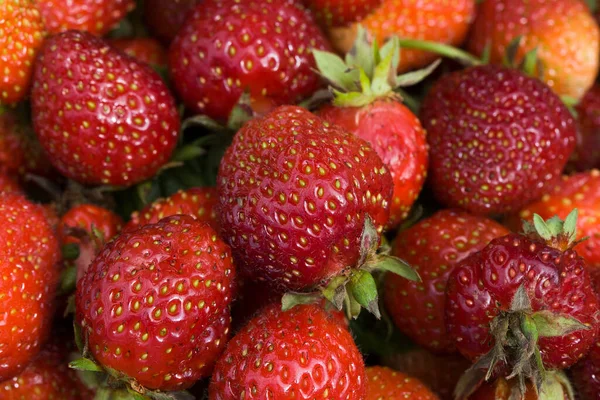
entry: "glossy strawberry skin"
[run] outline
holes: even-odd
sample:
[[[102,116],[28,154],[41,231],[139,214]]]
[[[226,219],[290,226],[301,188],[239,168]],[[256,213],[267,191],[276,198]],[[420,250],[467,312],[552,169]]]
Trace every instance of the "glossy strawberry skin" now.
[[[78,285],[76,297],[77,321],[81,325],[92,355],[100,364],[123,373],[147,388],[165,390],[181,390],[189,387],[202,377],[208,376],[216,359],[225,346],[228,337],[230,321],[230,305],[233,295],[235,275],[229,248],[219,239],[213,229],[189,216],[179,215],[165,218],[155,224],[147,225],[135,231],[124,233],[104,247]]]
[[[49,32],[54,34],[70,30],[86,31],[98,36],[102,36],[107,33],[113,28],[125,17],[127,13],[133,10],[135,6],[135,0],[37,0],[36,4],[42,15],[45,24]]]
[[[437,199],[446,206],[462,208],[477,214],[502,213],[516,211],[528,203],[540,197],[559,177],[575,145],[576,128],[572,116],[558,97],[545,85],[536,79],[525,76],[516,70],[490,65],[467,69],[444,76],[432,87],[423,104],[421,119],[427,132],[430,146],[430,182]]]
[[[176,144],[180,124],[175,102],[159,75],[149,67],[113,49],[102,40],[84,32],[70,31],[54,36],[46,41],[35,68],[32,102],[34,128],[52,163],[65,176],[85,184],[107,184],[119,186],[128,186],[154,176],[160,167],[167,162]]]
[[[216,365],[209,389],[209,398],[213,400],[228,400],[270,398],[290,398],[293,392],[297,400],[321,398],[357,400],[366,398],[366,380],[363,360],[348,330],[334,318],[317,305],[300,305],[284,312],[280,305],[276,304],[264,309],[236,335],[232,339]]]
[[[250,121],[237,134],[222,160],[217,180],[219,200],[217,211],[220,221],[222,237],[231,245],[236,263],[242,275],[253,280],[262,280],[284,289],[295,290],[309,289],[354,266],[359,259],[359,242],[367,214],[381,233],[388,220],[392,186],[390,173],[368,143],[336,126],[332,126],[306,110],[293,106],[283,106],[261,118]]]
[[[366,400],[387,400],[398,399],[421,400],[437,400],[440,398],[435,394],[425,385],[417,379],[385,367],[375,366],[366,369],[368,387]]]
[[[397,327],[418,344],[434,352],[448,353],[456,351],[453,342],[446,332],[444,317],[445,311],[445,292],[448,279],[455,265],[471,254],[482,249],[493,239],[508,234],[508,230],[491,219],[471,215],[465,212],[452,210],[442,210],[406,230],[400,232],[394,243],[393,254],[404,260],[419,273],[422,281],[418,283],[409,281],[395,274],[388,274],[385,281],[384,299],[387,310]]]
[[[14,104],[24,99],[28,94],[33,66],[36,54],[43,42],[46,33],[38,10],[32,0],[7,0],[0,3],[0,20],[2,24],[0,28],[0,67],[0,104]]]
[[[595,400],[600,398],[600,342],[596,342],[592,347],[588,355],[574,366],[571,370],[571,377],[580,399],[585,400]]]
[[[600,85],[595,85],[588,91],[576,107],[578,127],[576,149],[572,156],[570,163],[576,170],[583,171],[595,168],[600,168]]]
[[[115,47],[141,62],[151,65],[163,67],[167,67],[168,60],[166,51],[162,45],[156,40],[149,38],[136,38],[132,39],[114,39],[109,42],[114,47]]]
[[[144,8],[144,22],[151,33],[165,45],[169,45],[175,37],[179,30],[184,24],[185,20],[190,14],[190,12],[200,0],[173,0],[169,1],[159,0],[146,0]]]
[[[305,5],[311,9],[319,22],[327,26],[344,26],[353,22],[357,22],[361,20],[376,9],[384,0],[304,0]]]
[[[548,246],[539,241],[535,242],[520,234],[511,234],[494,240],[480,252],[472,254],[456,266],[448,281],[446,303],[446,327],[458,350],[466,357],[475,360],[489,351],[495,341],[490,335],[490,322],[502,311],[508,311],[515,293],[523,284],[530,299],[533,312],[545,310],[568,315],[589,326],[590,330],[580,330],[564,336],[539,338],[538,344],[544,364],[547,369],[565,369],[584,356],[596,339],[598,328],[597,314],[598,302],[583,260],[574,250],[561,251]]]
[[[516,59],[519,63],[528,51],[537,48],[537,55],[543,66],[543,80],[559,95],[566,95],[580,99],[593,84],[598,72],[598,54],[600,50],[600,32],[584,1],[574,0],[487,0],[479,5],[477,16],[474,22],[467,48],[476,54],[481,54],[486,46],[490,45],[490,60],[494,63],[502,63],[507,47],[513,39],[521,36],[522,40]]]
[[[393,197],[390,207],[390,219],[388,227],[393,228],[406,218],[413,204],[421,191],[427,172],[428,160],[428,149],[425,132],[416,116],[405,106],[394,100],[378,100],[369,105],[361,108],[352,107],[348,108],[325,106],[318,111],[317,115],[330,123],[335,124],[369,142],[390,171],[394,185]]]
[[[185,191],[182,190],[166,198],[159,199],[154,202],[139,212],[134,212],[126,226],[125,230],[133,229],[151,223],[155,223],[159,220],[168,216],[180,214],[188,215],[208,224],[214,229],[218,229],[216,210],[217,196],[216,189],[207,187],[203,188],[198,187],[189,189]]]
[[[73,228],[80,229],[84,231],[91,237],[95,238],[97,246],[101,246],[106,242],[110,240],[118,234],[123,226],[123,222],[121,218],[113,212],[105,208],[91,204],[81,204],[72,208],[60,218],[59,236],[63,244],[72,242],[78,240],[73,237],[69,237],[68,229]]]
[[[308,12],[292,0],[272,0],[268,6],[261,1],[251,0],[241,2],[234,0],[206,0],[196,7],[170,47],[170,70],[176,90],[188,108],[220,121],[227,120],[233,107],[245,90],[249,88],[253,108],[260,113],[279,105],[292,104],[311,95],[320,86],[320,79],[313,69],[317,66],[309,50],[314,48],[323,50],[329,48],[326,41]]]

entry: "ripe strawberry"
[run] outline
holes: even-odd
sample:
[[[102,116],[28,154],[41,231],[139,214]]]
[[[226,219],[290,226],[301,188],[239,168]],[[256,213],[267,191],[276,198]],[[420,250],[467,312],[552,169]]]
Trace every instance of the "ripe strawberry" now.
[[[366,400],[394,400],[398,399],[417,400],[437,400],[440,398],[435,394],[425,385],[417,379],[385,367],[374,366],[366,369],[367,381],[367,395]]]
[[[189,215],[199,220],[199,221],[208,223],[213,229],[218,230],[217,216],[215,208],[217,201],[216,189],[212,188],[202,188],[198,187],[189,189],[185,191],[180,191],[167,198],[157,200],[139,212],[132,213],[131,220],[126,225],[125,230],[134,229],[146,224],[155,223],[159,220],[168,216],[180,214]]]
[[[446,284],[455,265],[471,254],[482,249],[493,239],[508,234],[508,230],[494,221],[483,217],[477,217],[461,211],[442,210],[399,234],[394,243],[393,254],[404,260],[418,272],[422,282],[411,282],[396,275],[386,276],[384,298],[387,310],[397,327],[414,341],[427,349],[437,352],[455,352],[454,344],[447,334],[444,321]]]
[[[487,0],[480,4],[470,36],[468,48],[476,54],[482,54],[486,46],[490,46],[490,60],[495,63],[501,63],[509,45],[515,38],[522,37],[516,56],[516,61],[520,61],[528,51],[537,48],[537,55],[543,67],[543,79],[558,95],[566,95],[580,99],[593,84],[598,73],[600,44],[600,32],[596,23],[584,2],[579,0],[508,0]]]
[[[594,400],[599,398],[600,394],[600,342],[596,342],[596,343],[586,357],[576,364],[571,370],[571,377],[580,399],[585,400]]]
[[[167,53],[160,43],[153,39],[149,38],[136,38],[132,39],[114,39],[109,42],[114,47],[115,47],[141,62],[152,65],[162,67],[166,67],[168,62]]]
[[[191,11],[200,0],[173,0],[169,1],[159,0],[146,0],[144,3],[144,22],[151,33],[165,45],[169,45],[176,35],[179,30],[184,24],[185,20],[189,15]]]
[[[508,223],[513,229],[519,226],[522,220],[531,221],[534,214],[538,214],[545,219],[550,218],[556,215],[564,220],[573,208],[577,208],[579,215],[577,222],[577,239],[588,238],[574,247],[578,254],[584,258],[589,269],[600,270],[600,227],[598,223],[600,216],[600,170],[587,171],[569,177],[563,176],[561,181],[555,186],[537,202],[528,205],[518,213],[509,218]]]
[[[280,304],[265,308],[236,335],[232,339],[217,363],[209,389],[209,398],[216,400],[232,400],[256,398],[273,399],[293,398],[297,400],[322,398],[354,400],[366,398],[366,381],[365,370],[362,358],[348,330],[341,325],[318,305],[299,305],[287,311],[282,311]]]
[[[8,0],[0,2],[0,20],[2,24],[0,28],[0,76],[0,104],[14,104],[24,99],[29,90],[32,69],[36,54],[44,39],[45,32],[40,14],[32,0]]]
[[[42,15],[45,25],[50,33],[57,33],[72,30],[86,31],[98,36],[101,36],[107,33],[113,28],[125,17],[127,13],[133,10],[135,6],[135,0],[71,0],[67,1],[61,0],[36,0],[36,4]]]
[[[317,20],[326,26],[344,26],[360,21],[382,4],[383,0],[304,0],[304,2],[314,13]]]
[[[575,398],[571,384],[566,376],[561,372],[549,372],[547,381],[540,389],[536,388],[530,383],[527,384],[525,393],[521,393],[517,380],[513,379],[508,381],[504,378],[500,378],[491,383],[485,383],[467,398],[470,400],[509,400],[517,398],[523,400],[531,400],[546,399],[550,398],[560,400],[571,400]]]
[[[327,42],[306,10],[292,0],[272,0],[267,6],[263,1],[251,0],[242,2],[235,0],[207,0],[197,5],[170,47],[170,69],[176,89],[188,108],[217,120],[227,120],[232,109],[244,91],[249,90],[255,111],[264,111],[279,105],[294,103],[312,94],[319,86],[319,76],[312,70],[315,66],[311,52],[312,48],[323,49],[328,47]]]
[[[563,223],[558,217],[545,221],[539,216],[534,217],[534,225],[525,224],[525,234],[511,234],[493,240],[482,250],[469,256],[456,266],[448,281],[446,303],[446,324],[448,333],[461,353],[477,363],[469,373],[482,378],[486,375],[486,369],[497,372],[505,367],[512,371],[511,376],[518,375],[523,388],[525,378],[529,378],[539,387],[543,382],[543,369],[565,369],[581,359],[595,342],[598,330],[598,301],[582,258],[571,248],[576,234],[576,214],[574,210]]]
[[[3,172],[0,172],[0,195],[1,193],[10,192],[21,192],[21,189],[18,183],[9,175]]]
[[[151,177],[167,162],[177,142],[180,123],[174,100],[160,77],[149,67],[113,49],[102,40],[84,32],[70,31],[55,36],[46,41],[36,64],[32,97],[34,127],[42,145],[57,169],[66,176],[85,184],[131,185]]]
[[[543,83],[536,79],[528,77],[516,70],[492,65],[485,65],[464,70],[444,76],[433,86],[423,102],[421,119],[427,132],[430,149],[430,182],[435,195],[446,206],[459,207],[478,214],[502,213],[516,211],[526,204],[538,198],[557,180],[575,145],[575,123],[567,108],[555,94]]]
[[[571,158],[571,163],[577,170],[582,171],[594,168],[600,168],[600,85],[596,85],[591,88],[580,101],[576,108],[578,125],[576,149]]]
[[[475,0],[383,0],[382,4],[374,9],[360,21],[347,27],[331,28],[328,33],[331,41],[335,49],[342,53],[347,53],[352,46],[358,31],[358,24],[360,24],[377,39],[379,43],[383,43],[389,38],[395,36],[405,38],[427,40],[453,45],[459,45],[464,41],[475,12]],[[416,68],[423,67],[432,62],[438,57],[434,54],[416,50],[402,50],[402,55],[399,65],[399,71],[403,72]]]
[[[303,290],[310,289],[340,274],[350,274],[361,256],[361,238],[366,219],[370,219],[380,232],[388,221],[392,184],[390,174],[378,156],[368,143],[337,127],[330,125],[306,110],[293,106],[282,106],[263,117],[250,120],[236,135],[221,162],[218,178],[218,213],[222,236],[231,246],[236,263],[242,275],[253,280],[262,280],[288,290]],[[374,233],[375,241],[379,242],[378,233]]]
[[[121,235],[106,245],[77,286],[76,301],[76,315],[91,355],[99,364],[147,388],[162,390],[180,390],[191,386],[199,379],[210,374],[214,362],[225,346],[228,337],[230,321],[230,305],[233,295],[235,275],[229,249],[217,236],[213,229],[189,216],[179,215],[165,218],[158,222]]]

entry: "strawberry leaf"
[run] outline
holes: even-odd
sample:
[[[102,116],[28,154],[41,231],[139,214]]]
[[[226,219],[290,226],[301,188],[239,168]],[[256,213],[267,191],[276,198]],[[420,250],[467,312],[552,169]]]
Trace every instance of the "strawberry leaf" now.
[[[417,272],[407,263],[403,260],[399,258],[394,256],[385,255],[380,257],[374,267],[376,270],[387,271],[395,274],[405,278],[411,281],[421,282],[421,278]]]
[[[103,369],[101,367],[91,360],[84,358],[80,358],[80,359],[72,361],[69,363],[69,367],[73,369],[84,371],[101,372],[103,372]]]
[[[557,337],[564,336],[577,331],[590,329],[590,327],[584,324],[575,318],[565,314],[560,314],[549,311],[539,311],[532,314],[531,318],[535,324],[539,337]]]
[[[313,54],[320,74],[330,82],[334,86],[340,89],[351,91],[356,89],[356,84],[355,84],[357,76],[356,72],[348,67],[340,57],[332,53],[327,52],[314,49]]]
[[[356,40],[351,50],[346,54],[345,59],[346,65],[348,66],[362,69],[367,76],[372,76],[375,64],[375,60],[373,56],[374,47],[369,43],[368,34],[362,25],[359,24]]]
[[[381,316],[378,305],[378,295],[376,282],[370,272],[362,270],[356,270],[351,277],[348,286],[349,291],[356,302],[373,314],[378,320]],[[359,315],[352,315],[355,318]]]
[[[533,223],[537,232],[541,238],[548,241],[552,239],[552,232],[542,217],[537,214],[534,214],[533,219]]]
[[[439,59],[434,62],[425,68],[407,73],[402,75],[397,76],[395,80],[395,87],[402,87],[411,86],[416,84],[420,82],[432,73],[441,63],[441,59]]]
[[[578,209],[576,208],[569,213],[564,222],[562,229],[564,234],[568,236],[570,241],[575,241],[577,234],[577,229]]]

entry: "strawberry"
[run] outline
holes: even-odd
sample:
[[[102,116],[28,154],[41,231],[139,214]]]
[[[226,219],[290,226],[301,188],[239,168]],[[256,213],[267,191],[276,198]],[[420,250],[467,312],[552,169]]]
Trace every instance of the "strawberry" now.
[[[358,22],[374,11],[377,7],[383,3],[383,0],[304,0],[304,2],[314,13],[317,20],[326,26],[345,26],[354,22]]]
[[[544,399],[571,400],[575,398],[571,384],[566,376],[561,372],[551,372],[547,381],[542,387],[538,388],[534,387],[531,383],[527,383],[525,393],[520,393],[518,383],[515,379],[507,380],[504,378],[500,378],[490,383],[485,383],[474,393],[467,398],[470,400],[509,400],[517,398],[524,400],[540,400]]]
[[[369,142],[391,172],[394,188],[388,227],[393,228],[407,217],[412,205],[419,195],[426,175],[428,160],[428,149],[423,128],[417,117],[405,106],[394,92],[395,88],[414,83],[419,79],[411,78],[407,75],[395,76],[400,56],[397,40],[389,40],[387,46],[380,51],[376,43],[372,45],[368,42],[365,31],[361,29],[354,47],[347,57],[347,64],[335,55],[315,50],[314,55],[321,73],[331,82],[334,98],[332,103],[328,103],[317,111],[317,115],[331,123],[337,125]],[[434,63],[430,68],[419,72],[422,78],[438,65]],[[363,74],[368,80],[361,80],[358,75]],[[346,68],[339,67],[346,64]]]
[[[503,375],[503,370],[511,371],[509,377],[518,376],[520,390],[524,393],[525,378],[530,378],[539,389],[546,377],[543,370],[564,369],[580,360],[595,342],[598,330],[598,301],[583,259],[572,248],[576,234],[577,212],[573,211],[564,222],[556,217],[546,221],[539,216],[534,216],[534,224],[524,224],[524,234],[511,234],[493,240],[480,252],[472,254],[459,263],[449,277],[446,295],[446,324],[448,333],[461,353],[477,363],[469,370],[464,382],[476,382],[493,373]],[[459,385],[459,393],[468,394],[473,388]]]
[[[388,38],[395,36],[410,39],[421,39],[453,45],[460,45],[466,37],[470,24],[474,18],[475,8],[475,0],[383,0],[382,4],[375,8],[358,22],[346,27],[335,27],[328,30],[328,35],[335,49],[341,53],[347,53],[352,46],[361,25],[380,43],[384,43]],[[404,72],[412,69],[426,66],[438,57],[434,54],[416,50],[404,49],[399,65],[399,72]]]
[[[151,33],[165,45],[169,45],[176,35],[179,30],[184,24],[186,18],[194,7],[201,0],[172,0],[168,1],[160,0],[146,0],[144,3],[144,21]]]
[[[141,62],[155,66],[162,67],[166,67],[168,62],[166,50],[162,46],[160,43],[153,39],[149,38],[135,38],[133,39],[114,39],[109,42],[114,47],[115,47]]]
[[[535,213],[546,219],[555,215],[564,219],[574,207],[578,209],[579,217],[577,221],[577,239],[587,238],[588,239],[579,243],[573,249],[586,260],[589,270],[600,270],[600,228],[597,222],[600,217],[600,171],[593,170],[570,176],[563,176],[561,181],[539,200],[525,207],[517,214],[510,216],[507,222],[513,229],[519,226],[522,220],[531,221]]]
[[[71,0],[67,1],[61,0],[36,0],[36,4],[42,15],[45,25],[50,33],[57,33],[72,30],[86,31],[98,36],[101,36],[107,33],[113,28],[125,17],[127,13],[133,10],[135,6],[135,0]]]
[[[515,211],[541,196],[559,177],[575,145],[576,130],[574,120],[565,105],[546,85],[536,79],[528,77],[516,70],[492,65],[486,65],[471,68],[446,75],[436,82],[423,102],[421,119],[427,132],[430,149],[430,183],[436,198],[446,206],[459,207],[478,214],[502,213]]]
[[[242,2],[235,0],[207,0],[196,6],[170,47],[170,69],[175,87],[187,107],[195,112],[205,114],[215,120],[226,121],[244,91],[250,91],[252,108],[260,112],[280,105],[293,103],[311,95],[319,86],[319,76],[312,70],[315,66],[311,49],[328,49],[328,44],[307,11],[292,0],[271,0],[267,7],[262,1],[250,0]]]
[[[484,217],[473,216],[461,211],[442,210],[399,233],[393,247],[393,254],[403,259],[419,273],[422,282],[410,282],[393,274],[386,278],[384,296],[387,311],[398,328],[415,342],[432,351],[446,353],[455,351],[454,344],[447,334],[444,321],[445,305],[445,292],[448,279],[455,265],[471,254],[481,250],[493,239],[510,233],[502,225]]]
[[[47,222],[42,208],[31,203],[20,194],[0,193],[0,213],[3,217],[0,227],[0,277],[0,289],[2,304],[0,313],[0,382],[11,378],[19,374],[39,351],[42,343],[46,337],[53,310],[52,302],[59,277],[58,265],[59,251],[57,239]]]
[[[21,192],[21,189],[19,185],[11,176],[6,174],[2,172],[0,172],[0,194],[6,192]]]
[[[214,362],[225,346],[228,336],[230,321],[230,304],[233,297],[235,274],[228,246],[219,239],[213,229],[189,216],[179,215],[165,218],[156,223],[144,226],[134,231],[123,233],[105,246],[77,286],[76,299],[76,317],[91,357],[113,375],[133,385],[133,389],[139,391],[138,384],[150,389],[163,390],[180,390],[192,386],[197,380],[210,374]]]
[[[217,218],[215,208],[217,201],[216,189],[212,188],[202,188],[198,187],[189,189],[185,191],[181,190],[167,198],[157,200],[139,212],[134,212],[124,230],[134,229],[140,226],[156,222],[161,219],[168,216],[180,214],[190,215],[202,222],[207,222],[213,229],[218,229]]]
[[[374,366],[366,369],[368,393],[366,400],[394,400],[398,399],[417,400],[437,400],[440,398],[420,381],[417,379],[385,367]]]
[[[598,54],[600,50],[600,32],[594,19],[584,2],[580,0],[487,0],[480,4],[468,42],[468,49],[477,54],[482,54],[486,46],[490,46],[490,60],[495,63],[502,63],[510,43],[518,37],[522,38],[515,56],[516,61],[522,60],[526,53],[535,48],[542,67],[543,80],[558,94],[580,99],[593,84],[597,75],[599,65]]]
[[[103,184],[119,186],[131,185],[154,176],[160,167],[167,162],[176,144],[180,124],[175,102],[158,74],[149,67],[112,48],[102,40],[84,32],[70,31],[54,36],[46,41],[36,64],[32,94],[32,102],[34,127],[42,145],[57,169],[66,176],[85,184]]]
[[[278,304],[264,309],[243,328],[229,343],[216,365],[209,389],[209,398],[214,400],[263,399],[275,399],[292,398],[300,400],[322,398],[354,400],[366,398],[366,383],[365,369],[362,358],[348,330],[318,305],[299,305],[283,312]]]
[[[596,400],[600,395],[600,342],[596,342],[596,343],[586,357],[576,364],[571,370],[571,375],[574,385],[577,390],[580,399],[585,400]]]
[[[600,85],[595,85],[584,96],[576,107],[578,127],[577,136],[577,143],[575,151],[572,156],[571,162],[576,170],[582,171],[594,168],[600,168]]]
[[[22,100],[28,95],[33,65],[37,52],[44,40],[45,31],[40,14],[32,0],[8,0],[0,2],[0,20],[2,24],[0,28],[0,76],[0,104],[13,104]]]

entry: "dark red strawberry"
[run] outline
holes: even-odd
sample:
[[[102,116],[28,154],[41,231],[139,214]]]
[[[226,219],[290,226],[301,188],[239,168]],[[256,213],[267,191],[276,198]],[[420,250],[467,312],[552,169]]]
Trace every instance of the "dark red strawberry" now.
[[[327,26],[344,26],[353,22],[357,22],[376,10],[379,5],[382,4],[383,0],[304,0],[304,3],[314,12],[317,19],[323,24]]]
[[[123,379],[133,385],[133,390],[138,385],[157,390],[180,390],[192,386],[198,379],[209,375],[216,359],[224,348],[228,338],[230,319],[230,305],[233,297],[235,274],[229,249],[218,237],[213,229],[189,216],[179,215],[169,217],[134,231],[124,233],[104,247],[78,285],[76,297],[77,321],[82,327],[83,337],[89,347],[90,357],[114,374],[124,374]]]
[[[201,221],[207,223],[216,230],[218,226],[215,208],[217,201],[216,189],[207,187],[203,188],[198,187],[184,191],[182,190],[166,198],[156,200],[141,211],[133,213],[130,220],[126,225],[125,230],[133,229],[151,223],[155,223],[159,220],[168,216],[180,214],[189,215]]]
[[[541,388],[537,388],[531,383],[526,384],[525,393],[521,393],[517,379],[506,380],[505,378],[499,378],[493,382],[484,384],[474,393],[469,396],[467,400],[509,400],[517,398],[523,400],[541,400],[545,399],[568,400],[573,400],[575,397],[571,384],[566,376],[561,372],[548,372],[549,377]]]
[[[127,13],[133,10],[135,6],[135,0],[71,0],[67,1],[59,0],[36,0],[36,6],[41,11],[45,25],[50,33],[57,33],[69,30],[73,30],[86,31],[98,36],[101,36],[107,33],[113,28],[125,17]]]
[[[307,11],[292,0],[273,0],[267,4],[261,1],[249,0],[242,2],[235,0],[205,0],[194,9],[193,13],[186,21],[170,48],[170,69],[175,87],[187,107],[194,111],[221,121],[227,120],[232,109],[244,91],[249,90],[253,108],[257,111],[265,111],[282,104],[291,104],[311,95],[319,86],[319,77],[313,70],[315,66],[311,50],[328,48],[328,44]]]
[[[114,47],[115,47],[141,62],[151,65],[161,67],[166,67],[168,62],[166,50],[162,46],[160,43],[153,39],[149,38],[135,38],[133,39],[114,39],[109,42]]]
[[[478,214],[502,213],[516,211],[528,203],[540,197],[559,177],[575,145],[576,128],[573,118],[561,100],[541,81],[526,76],[517,70],[491,65],[470,68],[447,75],[438,80],[428,94],[422,106],[422,120],[427,131],[430,148],[430,184],[438,200],[448,207],[459,207]]]
[[[51,161],[60,172],[70,178],[85,184],[131,185],[151,177],[167,162],[177,142],[180,123],[174,100],[159,75],[148,66],[111,48],[106,42],[87,33],[70,31],[54,36],[46,41],[36,64],[32,97],[33,119],[36,132]]]
[[[571,163],[577,170],[582,171],[594,168],[600,168],[600,85],[596,85],[591,88],[580,101],[576,108],[578,125],[577,139],[577,143],[575,151],[572,156]]]
[[[447,332],[461,353],[477,363],[470,372],[471,377],[486,377],[486,370],[499,373],[506,367],[512,376],[531,379],[538,387],[544,382],[543,369],[565,369],[580,360],[595,342],[598,330],[598,302],[583,260],[572,248],[576,233],[576,213],[574,210],[563,223],[558,217],[545,221],[539,216],[534,216],[534,224],[525,224],[525,234],[511,234],[494,240],[480,252],[472,254],[457,265],[448,279],[446,307]],[[468,387],[458,391],[464,394],[470,392]]]
[[[189,15],[194,6],[202,0],[172,0],[168,1],[160,0],[146,0],[144,3],[144,20],[146,25],[153,35],[159,39],[164,45],[169,45],[176,35],[179,30],[184,24],[185,20]]]
[[[0,193],[9,192],[21,192],[21,188],[17,182],[9,175],[3,172],[0,172]]]
[[[341,325],[318,305],[299,305],[287,311],[282,311],[278,304],[264,309],[236,335],[232,339],[215,367],[209,390],[209,398],[216,400],[237,400],[245,398],[283,399],[291,397],[300,400],[322,398],[356,400],[365,399],[367,386],[363,360],[348,330]]]
[[[506,228],[492,220],[482,217],[473,216],[462,211],[442,210],[399,234],[395,241],[392,253],[404,260],[418,272],[422,282],[411,282],[393,274],[386,277],[384,297],[386,309],[398,328],[418,344],[432,351],[439,352],[451,352],[456,351],[453,342],[446,332],[444,317],[445,309],[445,292],[448,279],[455,265],[471,254],[480,250],[488,244],[491,240],[509,233]]]
[[[393,400],[397,399],[416,400],[439,400],[438,396],[432,392],[429,388],[416,378],[412,377],[400,372],[395,371],[385,367],[375,366],[366,369],[367,381],[367,395],[366,400]]]
[[[596,343],[586,357],[576,364],[571,370],[571,375],[574,385],[581,400],[597,400],[600,396],[600,342],[596,342]]]

